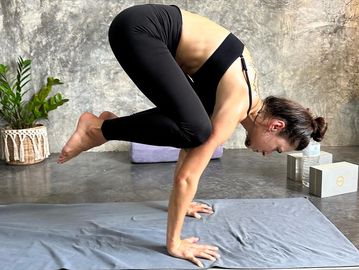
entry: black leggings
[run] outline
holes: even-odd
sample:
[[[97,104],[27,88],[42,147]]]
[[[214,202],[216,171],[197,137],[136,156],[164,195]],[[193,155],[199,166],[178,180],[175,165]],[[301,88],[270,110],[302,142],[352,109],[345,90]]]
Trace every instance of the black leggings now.
[[[156,145],[184,148],[196,147],[207,140],[211,132],[211,121],[201,102],[184,73],[176,62],[174,58],[181,34],[182,20],[180,12],[176,6],[154,5],[143,5],[132,7],[121,12],[113,21],[109,30],[109,39],[111,47],[118,61],[129,76],[146,97],[150,99],[156,106],[155,108],[128,116],[107,120],[103,123],[102,130],[104,137],[108,140],[121,140]]]
[[[148,4],[129,8],[121,12],[113,21],[109,30],[109,42],[116,57],[120,64],[142,93],[154,103],[155,108],[127,116],[104,121],[102,128],[103,135],[108,140],[121,140],[161,146],[171,146],[181,148],[192,148],[200,145],[208,139],[212,130],[210,115],[214,108],[215,96],[215,91],[218,83],[210,89],[201,89],[206,92],[198,92],[192,82],[181,69],[175,60],[176,50],[180,39],[182,24],[182,19],[180,11],[177,6],[155,5]]]

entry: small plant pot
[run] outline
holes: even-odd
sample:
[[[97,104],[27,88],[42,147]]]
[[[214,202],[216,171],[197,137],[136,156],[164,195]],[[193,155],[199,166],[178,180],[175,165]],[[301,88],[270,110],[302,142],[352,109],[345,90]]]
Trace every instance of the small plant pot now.
[[[41,125],[33,128],[15,130],[6,128],[1,129],[1,139],[2,157],[6,162],[7,164],[14,165],[28,165],[38,163],[46,159],[49,155],[49,147],[46,127]]]

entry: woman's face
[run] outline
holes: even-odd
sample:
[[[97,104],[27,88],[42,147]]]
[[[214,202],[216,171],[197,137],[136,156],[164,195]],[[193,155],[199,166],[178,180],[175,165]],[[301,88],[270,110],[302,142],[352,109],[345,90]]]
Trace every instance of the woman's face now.
[[[251,149],[256,152],[261,152],[265,156],[270,154],[274,151],[281,153],[281,152],[285,152],[294,150],[295,148],[294,146],[290,145],[287,139],[278,135],[283,128],[285,128],[285,124],[282,120],[272,119],[271,120],[255,125],[251,131],[247,135],[245,142],[246,147]]]

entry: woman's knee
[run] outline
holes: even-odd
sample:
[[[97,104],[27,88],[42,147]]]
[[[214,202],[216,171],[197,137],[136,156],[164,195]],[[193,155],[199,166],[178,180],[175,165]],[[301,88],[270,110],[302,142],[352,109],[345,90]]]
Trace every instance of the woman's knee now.
[[[136,25],[136,20],[135,22],[136,14],[136,9],[135,7],[131,7],[122,11],[115,17],[111,23],[108,31],[108,35],[109,41],[111,46],[118,46],[123,44],[129,41],[131,38],[133,34],[133,29]]]
[[[207,141],[210,136],[212,132],[212,126],[211,121],[208,121],[202,125],[200,131],[199,129],[198,142],[202,144]]]
[[[212,132],[212,125],[210,120],[206,121],[204,121],[199,124],[196,125],[191,131],[187,131],[187,136],[190,142],[191,146],[191,147],[195,147],[199,146],[207,141],[210,136]]]

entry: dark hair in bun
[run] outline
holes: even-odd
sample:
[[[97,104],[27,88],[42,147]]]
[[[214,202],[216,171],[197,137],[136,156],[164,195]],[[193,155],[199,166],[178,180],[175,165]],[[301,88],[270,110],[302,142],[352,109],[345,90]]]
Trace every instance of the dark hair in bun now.
[[[314,140],[318,142],[322,141],[327,129],[327,124],[324,119],[323,117],[317,117],[313,119],[312,124],[313,131],[311,135],[311,136]]]
[[[273,117],[281,120],[285,122],[286,126],[279,135],[288,139],[290,144],[296,146],[296,150],[303,150],[309,143],[311,138],[318,142],[322,141],[327,130],[327,124],[323,117],[313,117],[309,110],[305,108],[296,102],[283,98],[273,96],[269,96],[264,101],[262,112],[263,110],[265,117]]]

